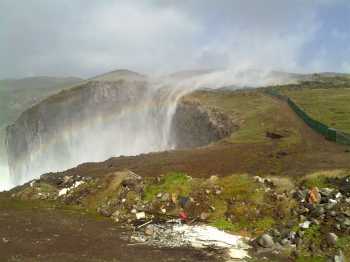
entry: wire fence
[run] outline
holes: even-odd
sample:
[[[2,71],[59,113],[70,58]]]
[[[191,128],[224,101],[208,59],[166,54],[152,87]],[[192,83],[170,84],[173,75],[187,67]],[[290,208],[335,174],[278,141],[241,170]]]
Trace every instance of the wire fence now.
[[[328,126],[316,120],[311,117],[294,102],[290,97],[283,95],[278,92],[274,90],[266,90],[266,93],[281,100],[286,101],[292,110],[310,127],[318,133],[322,135],[327,139],[334,142],[345,145],[350,145],[350,134],[344,132]]]

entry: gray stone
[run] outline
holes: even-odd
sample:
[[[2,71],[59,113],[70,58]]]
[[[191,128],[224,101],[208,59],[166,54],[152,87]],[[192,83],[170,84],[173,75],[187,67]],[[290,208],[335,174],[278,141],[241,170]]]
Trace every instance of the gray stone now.
[[[165,202],[169,200],[170,200],[170,194],[168,193],[164,193],[161,197],[161,201]]]
[[[348,218],[344,219],[344,221],[342,223],[343,226],[346,227],[350,227],[350,219]]]
[[[326,237],[326,238],[328,245],[333,246],[335,246],[337,242],[338,238],[338,236],[334,233],[331,232],[327,234]]]
[[[257,241],[259,245],[265,248],[272,248],[274,245],[275,244],[273,239],[270,235],[266,234],[262,235]]]

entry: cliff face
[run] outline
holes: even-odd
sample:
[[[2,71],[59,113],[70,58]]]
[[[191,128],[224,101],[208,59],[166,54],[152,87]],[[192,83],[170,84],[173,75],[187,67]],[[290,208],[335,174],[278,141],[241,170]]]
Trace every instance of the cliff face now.
[[[62,170],[73,166],[79,164],[81,160],[92,161],[104,160],[98,158],[96,152],[92,151],[92,158],[82,156],[84,149],[91,151],[93,148],[94,141],[89,141],[90,131],[94,133],[96,141],[99,139],[99,133],[102,127],[108,128],[108,126],[113,120],[114,114],[121,111],[128,102],[144,95],[145,83],[141,82],[133,83],[133,88],[130,88],[130,83],[122,81],[116,82],[90,82],[77,87],[73,90],[65,91],[46,100],[23,113],[15,123],[7,128],[7,135],[6,142],[10,172],[12,177],[17,184],[27,180],[25,176],[36,177],[45,172]],[[81,144],[85,141],[90,144],[85,146]],[[85,152],[87,156],[89,152]]]
[[[16,184],[22,183],[39,176],[44,173],[64,170],[85,162],[102,161],[114,156],[125,155],[133,155],[176,148],[188,148],[202,146],[218,140],[230,134],[234,129],[232,122],[222,114],[212,109],[202,107],[200,103],[181,100],[176,108],[175,113],[170,114],[169,108],[174,106],[164,102],[164,90],[160,94],[149,88],[149,83],[141,78],[130,80],[120,79],[116,81],[94,80],[53,96],[23,113],[15,123],[7,128],[7,146],[10,170],[11,176]]]

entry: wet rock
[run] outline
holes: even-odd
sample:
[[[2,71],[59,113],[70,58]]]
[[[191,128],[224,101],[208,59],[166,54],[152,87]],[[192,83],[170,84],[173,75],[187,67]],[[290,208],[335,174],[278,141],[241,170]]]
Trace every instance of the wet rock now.
[[[338,238],[338,236],[334,233],[331,232],[327,234],[326,237],[326,238],[328,245],[333,246],[335,246],[337,242]]]
[[[262,236],[258,238],[257,242],[261,247],[268,248],[272,248],[274,245],[275,244],[273,239],[270,235],[266,234],[262,235]]]

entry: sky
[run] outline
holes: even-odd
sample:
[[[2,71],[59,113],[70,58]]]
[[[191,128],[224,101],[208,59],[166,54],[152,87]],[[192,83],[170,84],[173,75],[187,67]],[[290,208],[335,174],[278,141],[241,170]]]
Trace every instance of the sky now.
[[[317,72],[350,72],[350,0],[218,0],[214,1],[204,0],[53,0],[0,0],[0,78],[16,78],[40,75],[90,77],[114,70],[123,68],[149,74],[161,74],[190,69],[217,68],[247,68],[277,70],[302,73]]]

